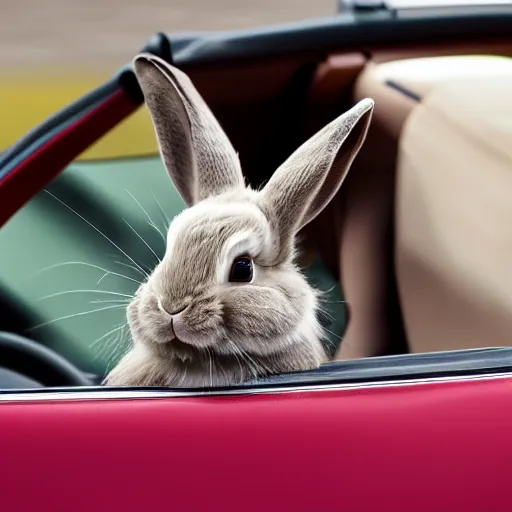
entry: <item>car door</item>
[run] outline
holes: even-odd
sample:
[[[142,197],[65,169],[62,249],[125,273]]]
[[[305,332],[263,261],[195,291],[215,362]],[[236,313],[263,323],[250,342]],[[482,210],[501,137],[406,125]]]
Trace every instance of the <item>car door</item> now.
[[[1,503],[4,510],[188,510],[268,510],[419,511],[444,510],[488,511],[507,510],[509,498],[508,479],[512,449],[508,434],[512,425],[510,368],[489,370],[495,354],[466,354],[444,365],[440,355],[435,360],[447,376],[410,377],[419,370],[427,374],[432,364],[415,361],[413,355],[398,374],[378,383],[369,375],[378,369],[352,368],[352,379],[367,372],[366,380],[343,383],[346,367],[335,377],[336,370],[324,382],[278,383],[240,389],[197,392],[168,390],[50,390],[40,393],[18,393],[0,395]],[[448,366],[463,367],[465,358],[488,369],[447,371]],[[509,351],[499,354],[508,365],[512,359]]]

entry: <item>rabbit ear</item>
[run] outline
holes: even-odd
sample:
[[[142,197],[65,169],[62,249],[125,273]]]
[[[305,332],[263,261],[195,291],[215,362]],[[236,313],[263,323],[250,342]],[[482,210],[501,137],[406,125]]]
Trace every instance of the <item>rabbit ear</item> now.
[[[148,54],[140,54],[133,60],[134,69],[152,118],[162,157],[168,172],[180,194],[189,206],[209,196],[216,195],[234,188],[244,187],[244,181],[237,155],[226,135],[187,75],[154,55]]]
[[[261,205],[278,234],[280,244],[278,260],[293,242],[293,236],[303,227],[317,216],[327,205],[339,189],[352,163],[364,141],[368,130],[374,105],[373,99],[364,99],[347,112],[336,119],[322,129],[300,147],[277,169],[264,188],[261,197]]]

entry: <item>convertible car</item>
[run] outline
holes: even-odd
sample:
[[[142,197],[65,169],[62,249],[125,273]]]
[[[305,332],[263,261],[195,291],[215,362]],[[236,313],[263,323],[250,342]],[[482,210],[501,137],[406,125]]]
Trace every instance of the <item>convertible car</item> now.
[[[129,64],[89,92],[22,134],[23,104],[8,108],[20,118],[4,118],[0,167],[0,510],[213,510],[374,511],[509,511],[508,485],[512,462],[512,240],[509,229],[512,222],[512,5],[508,2],[355,1],[340,2],[338,15],[326,19],[226,33],[155,35],[143,49],[187,72],[238,150],[247,181],[256,187],[266,181],[277,166],[307,138],[362,98],[374,98],[376,106],[368,137],[337,197],[302,234],[300,264],[311,282],[325,294],[321,320],[329,336],[324,345],[333,360],[315,371],[288,373],[227,388],[176,389],[103,387],[102,378],[130,346],[124,308],[140,282],[140,269],[151,270],[165,247],[165,228],[184,205],[164,171],[139,85]],[[51,98],[66,97],[52,89]]]

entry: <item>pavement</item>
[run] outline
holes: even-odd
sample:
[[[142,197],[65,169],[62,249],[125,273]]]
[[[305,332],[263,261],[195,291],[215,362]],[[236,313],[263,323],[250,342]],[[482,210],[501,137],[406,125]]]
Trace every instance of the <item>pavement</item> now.
[[[1,0],[0,29],[0,65],[5,69],[39,70],[43,68],[84,68],[89,69],[108,68],[123,64],[130,59],[152,34],[159,31],[174,32],[185,32],[238,29],[332,15],[336,12],[336,0]]]

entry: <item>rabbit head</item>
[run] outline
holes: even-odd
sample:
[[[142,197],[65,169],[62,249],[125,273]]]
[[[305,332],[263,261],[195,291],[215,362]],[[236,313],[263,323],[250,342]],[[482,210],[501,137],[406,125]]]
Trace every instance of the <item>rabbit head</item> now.
[[[368,98],[329,124],[299,148],[277,170],[261,191],[246,187],[237,154],[217,121],[187,76],[156,56],[141,53],[134,61],[134,68],[152,118],[165,168],[188,207],[172,221],[168,231],[165,255],[146,282],[141,285],[128,309],[128,318],[134,346],[107,377],[105,383],[109,385],[163,385],[188,387],[236,384],[249,379],[281,372],[316,368],[327,358],[321,342],[322,330],[316,317],[317,295],[294,263],[294,239],[297,232],[320,213],[339,189],[366,136],[374,103]]]

